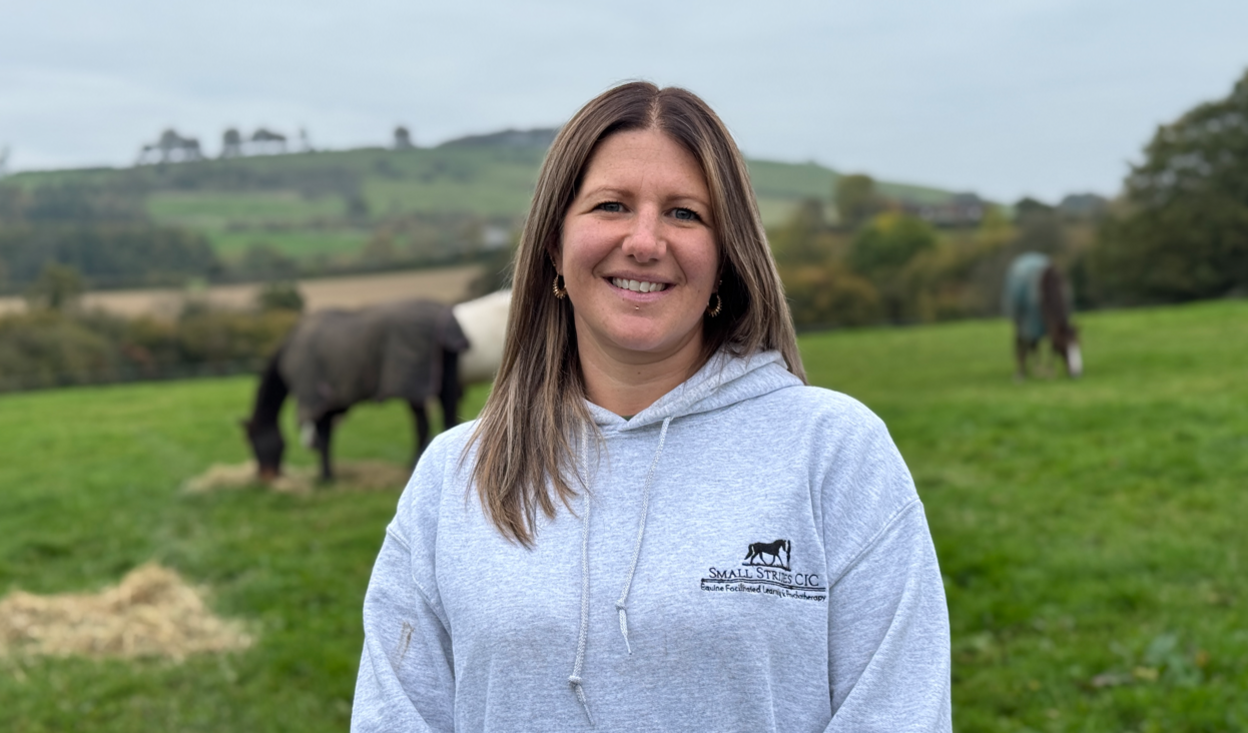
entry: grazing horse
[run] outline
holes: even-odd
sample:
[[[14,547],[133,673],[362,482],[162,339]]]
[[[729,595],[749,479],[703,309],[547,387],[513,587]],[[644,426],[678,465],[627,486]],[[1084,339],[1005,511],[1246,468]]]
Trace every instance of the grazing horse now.
[[[379,306],[356,313],[333,311],[308,316],[299,323],[262,372],[252,416],[243,423],[264,482],[278,477],[285,443],[278,425],[279,410],[292,388],[299,399],[299,417],[303,442],[320,453],[322,479],[332,478],[329,445],[334,423],[352,405],[343,397],[352,392],[358,401],[398,396],[407,399],[416,427],[416,457],[428,442],[429,424],[425,401],[436,394],[441,403],[446,428],[457,423],[457,406],[464,386],[490,380],[501,361],[502,345],[510,303],[510,291],[500,291],[447,309],[439,304],[416,301]],[[384,341],[369,348],[363,341]],[[344,337],[361,343],[341,343]],[[378,384],[377,370],[385,373]]]
[[[749,545],[747,555],[742,564],[758,565],[762,564],[773,566],[778,565],[787,570],[791,559],[791,541],[783,539],[779,539],[769,543],[756,542]],[[772,557],[772,561],[764,561],[763,555]],[[779,554],[783,551],[785,555],[783,563]],[[758,562],[750,562],[754,559]]]
[[[335,421],[357,402],[398,397],[408,401],[417,427],[416,456],[428,442],[429,426],[425,403],[433,395],[439,396],[446,426],[455,425],[459,397],[458,358],[469,344],[448,306],[427,301],[402,301],[351,312],[332,310],[303,317],[263,370],[251,418],[243,422],[263,481],[279,476],[284,443],[277,420],[282,402],[292,392],[297,400],[299,422],[304,442],[320,452],[322,480],[331,480],[330,443]]]
[[[1040,341],[1047,337],[1053,352],[1064,362],[1069,377],[1076,378],[1082,374],[1083,366],[1077,330],[1070,320],[1070,294],[1063,278],[1047,256],[1037,253],[1025,253],[1016,258],[1009,268],[1003,293],[1003,310],[1005,315],[1013,321],[1015,328],[1016,379],[1024,379],[1027,375],[1027,359],[1029,354],[1036,352]]]

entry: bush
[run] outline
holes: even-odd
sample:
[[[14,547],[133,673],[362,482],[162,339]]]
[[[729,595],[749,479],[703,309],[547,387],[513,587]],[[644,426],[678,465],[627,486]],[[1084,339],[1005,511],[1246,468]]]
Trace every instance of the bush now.
[[[839,263],[825,266],[812,265],[782,269],[782,276],[795,324],[801,327],[861,326],[880,322],[883,315],[879,294],[871,283]]]
[[[256,306],[261,312],[276,311],[284,311],[302,312],[305,304],[304,298],[296,283],[290,281],[269,282],[258,292]]]
[[[83,313],[42,310],[0,318],[0,392],[70,385],[253,372],[273,353],[300,316],[294,311],[241,312],[193,310],[175,322],[144,317],[125,319],[99,312]]]
[[[849,255],[849,263],[853,270],[870,279],[880,293],[886,316],[893,321],[911,320],[915,315],[907,308],[910,295],[902,273],[913,258],[936,247],[937,237],[931,226],[916,217],[897,212],[887,212],[877,216],[855,235]]]

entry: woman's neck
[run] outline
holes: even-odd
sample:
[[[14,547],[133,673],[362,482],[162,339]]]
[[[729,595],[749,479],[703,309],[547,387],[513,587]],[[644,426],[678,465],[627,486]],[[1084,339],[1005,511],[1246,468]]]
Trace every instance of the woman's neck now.
[[[582,341],[578,341],[578,351],[588,399],[592,402],[618,415],[634,415],[642,411],[693,375],[704,363],[701,338],[696,338],[681,346],[671,354],[608,353]]]

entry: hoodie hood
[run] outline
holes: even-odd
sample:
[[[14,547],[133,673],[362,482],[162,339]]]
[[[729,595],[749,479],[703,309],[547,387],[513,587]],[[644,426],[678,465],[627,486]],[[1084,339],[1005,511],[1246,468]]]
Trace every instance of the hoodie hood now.
[[[663,422],[669,418],[677,418],[711,411],[725,407],[784,388],[803,385],[801,380],[787,370],[784,359],[778,351],[761,352],[745,357],[733,355],[725,349],[715,354],[692,376],[645,409],[628,420],[592,403],[587,403],[592,418],[600,430],[625,432],[635,430]]]

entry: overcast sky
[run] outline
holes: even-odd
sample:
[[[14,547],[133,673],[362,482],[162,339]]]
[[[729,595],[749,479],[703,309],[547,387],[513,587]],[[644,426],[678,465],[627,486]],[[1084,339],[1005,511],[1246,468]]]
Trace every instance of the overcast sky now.
[[[407,124],[418,144],[431,145],[463,134],[561,124],[583,102],[618,81],[639,78],[691,88],[716,107],[749,157],[822,163],[838,170],[977,193],[1004,202],[1031,195],[1054,201],[1066,193],[1090,191],[1111,195],[1156,128],[1199,102],[1224,96],[1248,67],[1248,0],[960,0],[772,2],[638,0],[607,4],[589,0],[402,2],[398,0],[153,2],[137,0],[5,2],[0,23],[0,148],[11,147],[10,170],[131,164],[139,147],[170,126],[199,140],[215,156],[224,128],[266,126],[291,135],[306,127],[314,146],[335,148],[385,144],[395,124]]]

